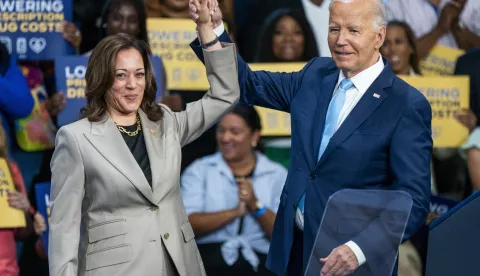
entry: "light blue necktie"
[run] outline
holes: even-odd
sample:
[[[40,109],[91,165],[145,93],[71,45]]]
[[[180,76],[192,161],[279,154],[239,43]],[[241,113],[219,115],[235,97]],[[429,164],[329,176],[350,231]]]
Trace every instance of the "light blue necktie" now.
[[[337,91],[334,95],[329,105],[326,117],[324,129],[322,138],[321,143],[319,149],[318,159],[319,161],[324,152],[331,138],[335,132],[339,117],[341,111],[345,102],[346,96],[346,91],[355,86],[350,79],[347,78],[342,80],[339,87]],[[298,205],[303,215],[304,213],[305,192],[299,201]]]

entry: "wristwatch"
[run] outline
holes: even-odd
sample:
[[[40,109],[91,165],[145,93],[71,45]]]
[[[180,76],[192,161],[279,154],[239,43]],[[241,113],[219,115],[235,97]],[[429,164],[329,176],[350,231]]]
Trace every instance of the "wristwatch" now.
[[[264,207],[265,207],[265,205],[259,201],[257,199],[255,212]]]
[[[264,214],[265,213],[267,208],[265,204],[264,204],[259,201],[257,201],[256,204],[256,208],[254,212],[253,211],[253,216],[256,217],[258,217]]]

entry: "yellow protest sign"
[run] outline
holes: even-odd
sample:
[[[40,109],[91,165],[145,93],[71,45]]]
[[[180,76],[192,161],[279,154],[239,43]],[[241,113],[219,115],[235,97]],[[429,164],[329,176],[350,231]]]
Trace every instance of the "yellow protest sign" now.
[[[424,94],[430,103],[432,108],[432,134],[435,147],[459,147],[465,142],[469,134],[468,129],[459,123],[453,116],[463,108],[469,108],[469,78],[465,76],[447,77],[404,77],[403,79]]]
[[[420,65],[423,76],[444,76],[453,75],[458,57],[464,54],[463,50],[452,48],[441,45],[436,45],[425,59],[420,62]]]
[[[290,115],[287,113],[266,108],[256,107],[262,122],[262,136],[286,136],[290,135],[291,131],[290,126]],[[272,72],[291,72],[300,71],[304,67],[305,63],[260,63],[258,64],[250,64],[250,68],[254,71],[258,71],[262,70]]]
[[[0,158],[0,228],[20,228],[26,226],[25,215],[22,210],[15,209],[10,207],[8,203],[8,199],[7,195],[8,191],[15,191],[15,187],[13,183],[12,177],[7,163],[5,159]]]
[[[208,82],[206,78],[206,73],[204,65],[198,59],[189,45],[197,37],[195,32],[196,25],[191,19],[175,19],[153,18],[148,18],[147,23],[148,34],[150,46],[154,55],[161,56],[165,67],[168,80],[168,89],[187,90],[192,90],[203,89],[202,87],[208,87]]]

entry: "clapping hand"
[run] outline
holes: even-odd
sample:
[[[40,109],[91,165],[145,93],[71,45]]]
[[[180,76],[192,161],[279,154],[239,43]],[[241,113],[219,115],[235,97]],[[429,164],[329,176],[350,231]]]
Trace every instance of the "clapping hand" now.
[[[239,191],[239,200],[245,203],[248,210],[252,211],[256,209],[256,205],[257,199],[254,192],[251,181],[249,178],[240,178],[236,180],[238,185]]]
[[[72,22],[65,21],[62,25],[61,30],[63,36],[65,40],[67,40],[73,47],[78,48],[79,48],[82,41],[82,37],[81,33],[77,28]]]
[[[450,32],[454,22],[457,22],[460,15],[464,8],[465,4],[465,0],[453,0],[443,7],[440,13],[438,24],[438,28],[443,32],[446,33]]]

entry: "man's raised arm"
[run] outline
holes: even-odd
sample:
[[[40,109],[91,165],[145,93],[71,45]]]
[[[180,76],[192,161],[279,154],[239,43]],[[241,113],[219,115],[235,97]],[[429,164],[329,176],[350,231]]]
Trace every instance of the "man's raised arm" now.
[[[286,112],[290,112],[290,104],[297,92],[300,88],[305,71],[313,64],[314,60],[310,61],[300,72],[290,73],[276,73],[261,71],[253,72],[245,61],[237,54],[238,64],[239,82],[241,93],[240,101],[247,104],[261,106]],[[214,31],[220,42],[228,43],[232,42],[227,33],[223,24],[221,11],[218,7],[212,16],[212,21],[215,27]],[[208,39],[210,34],[204,34],[205,31],[197,27],[197,34],[198,38],[190,44],[191,47],[201,61],[204,62],[202,47],[206,47],[211,41]],[[196,22],[198,18],[195,2],[204,1],[208,0],[190,0],[190,8],[191,18]]]

